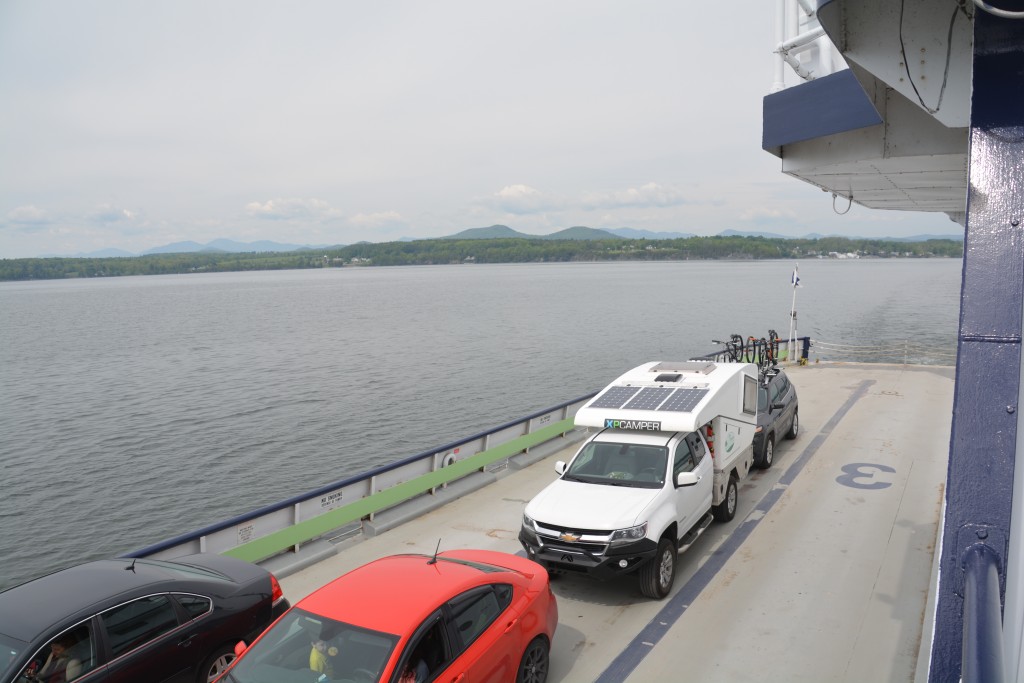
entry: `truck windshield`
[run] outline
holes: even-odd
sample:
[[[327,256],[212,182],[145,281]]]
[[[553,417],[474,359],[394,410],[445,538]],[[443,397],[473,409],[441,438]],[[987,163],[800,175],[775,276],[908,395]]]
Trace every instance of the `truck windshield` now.
[[[668,449],[663,446],[642,445],[627,443],[603,442],[589,442],[580,452],[572,462],[562,478],[567,480],[610,485],[643,488],[661,488],[665,482],[668,459]]]

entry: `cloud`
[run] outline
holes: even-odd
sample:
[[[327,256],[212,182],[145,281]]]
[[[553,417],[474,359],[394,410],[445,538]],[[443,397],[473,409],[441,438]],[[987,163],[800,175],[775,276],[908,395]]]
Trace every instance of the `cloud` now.
[[[581,201],[582,207],[589,210],[598,209],[608,209],[634,207],[667,207],[676,206],[688,203],[686,196],[680,189],[661,185],[651,182],[640,187],[606,191],[590,192],[584,194]]]
[[[114,223],[123,221],[136,219],[138,214],[127,209],[114,207],[110,205],[101,205],[89,216],[95,221],[101,223]]]
[[[46,211],[33,205],[19,206],[9,211],[6,217],[8,223],[26,227],[41,226],[50,223],[50,219]]]
[[[487,220],[517,220],[520,227],[525,227],[523,220],[535,228],[543,226],[535,223],[552,226],[605,224],[616,225],[640,221],[647,208],[661,217],[650,221],[665,220],[664,210],[692,204],[678,187],[651,182],[638,187],[601,191],[584,191],[574,198],[557,195],[523,184],[508,185],[476,204],[485,211],[477,213],[491,216]],[[501,211],[505,216],[494,216],[486,211]]]
[[[365,228],[374,228],[398,226],[403,226],[406,224],[399,213],[394,211],[386,211],[366,214],[364,213],[357,214],[349,218],[349,221],[352,225]]]
[[[797,214],[791,210],[784,210],[776,208],[758,207],[753,207],[742,212],[739,216],[739,221],[761,224],[774,223],[780,221],[792,221],[797,219]]]
[[[542,212],[551,209],[554,201],[538,190],[523,184],[508,185],[490,197],[486,203],[507,213],[518,215]]]
[[[283,198],[269,200],[263,203],[257,202],[250,202],[245,208],[247,214],[260,219],[275,220],[310,219],[321,220],[338,217],[340,213],[326,202],[318,199]]]

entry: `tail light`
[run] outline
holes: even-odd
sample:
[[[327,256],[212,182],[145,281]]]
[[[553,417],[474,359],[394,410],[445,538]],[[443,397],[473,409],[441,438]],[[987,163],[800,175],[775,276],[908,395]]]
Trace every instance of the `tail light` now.
[[[270,577],[272,589],[272,602],[275,606],[284,596],[283,591],[278,581],[274,575],[270,573]]]

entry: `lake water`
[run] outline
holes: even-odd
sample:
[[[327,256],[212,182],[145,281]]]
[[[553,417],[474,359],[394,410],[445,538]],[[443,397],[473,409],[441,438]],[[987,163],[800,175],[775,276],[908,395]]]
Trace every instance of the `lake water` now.
[[[788,336],[793,262],[700,262],[480,265],[310,270],[0,283],[0,463],[4,485],[0,503],[0,589],[65,564],[132,550],[445,443],[599,389],[624,371],[649,360],[676,360],[716,350],[712,339],[766,335],[770,327]],[[802,286],[797,290],[798,334],[813,337],[812,359],[901,361],[906,340],[929,350],[911,350],[911,360],[953,365],[959,308],[960,260],[807,260],[799,263]]]

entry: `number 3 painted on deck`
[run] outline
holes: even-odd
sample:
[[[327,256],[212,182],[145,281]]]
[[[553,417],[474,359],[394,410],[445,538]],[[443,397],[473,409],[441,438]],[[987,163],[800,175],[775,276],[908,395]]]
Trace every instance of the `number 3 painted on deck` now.
[[[836,478],[836,481],[842,485],[853,488],[864,489],[879,489],[886,488],[892,485],[891,482],[875,481],[868,483],[856,481],[863,478],[873,479],[875,472],[865,471],[861,470],[874,469],[882,472],[895,473],[895,469],[886,465],[865,463],[849,463],[841,468],[844,474]]]

